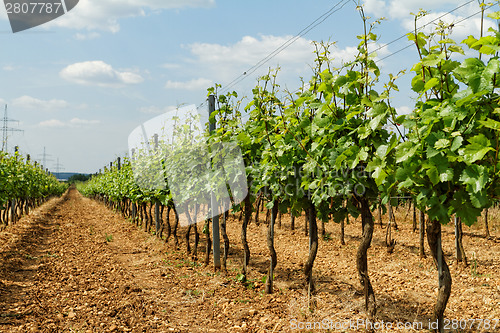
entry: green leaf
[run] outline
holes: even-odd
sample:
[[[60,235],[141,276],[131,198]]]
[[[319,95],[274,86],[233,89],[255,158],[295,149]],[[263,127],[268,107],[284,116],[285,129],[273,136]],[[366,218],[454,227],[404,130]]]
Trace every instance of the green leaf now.
[[[386,114],[382,114],[377,116],[370,121],[369,126],[372,131],[375,131],[379,126],[386,116]]]
[[[471,35],[469,35],[467,39],[463,40],[462,43],[467,45],[470,48],[472,48],[472,44],[473,46],[478,40]],[[477,49],[479,49],[478,47]]]
[[[454,70],[455,75],[460,81],[465,83],[472,88],[473,93],[477,92],[479,89],[481,78],[481,74],[485,68],[484,63],[480,60],[476,58],[469,58],[464,60],[461,65]]]
[[[487,15],[488,17],[493,19],[494,20],[499,20],[500,18],[500,12],[498,11],[494,11],[496,12],[488,13]]]
[[[477,161],[482,159],[487,152],[495,150],[490,146],[490,142],[483,134],[479,134],[469,139],[470,144],[467,145],[463,150],[461,155],[463,155],[464,159],[467,163],[473,163]]]
[[[435,185],[440,181],[438,171],[436,167],[432,165],[426,172],[426,173],[429,178],[429,179],[433,185]]]
[[[466,167],[462,173],[459,180],[464,184],[465,184],[469,192],[477,193],[483,190],[485,186],[489,179],[486,167],[474,164]]]
[[[439,79],[434,77],[433,77],[425,83],[424,87],[424,91],[426,91],[439,85],[440,83]]]
[[[477,217],[481,215],[482,210],[475,207],[471,203],[470,196],[463,190],[459,190],[454,193],[453,198],[450,203],[451,204],[456,215],[462,219],[462,222],[469,226],[473,225],[477,221]]]
[[[418,93],[421,93],[424,88],[425,83],[424,82],[421,75],[420,74],[413,77],[411,83],[412,90]]]
[[[387,176],[387,174],[382,166],[377,166],[379,167],[376,167],[374,172],[372,173],[372,177],[374,178],[377,185],[378,186],[380,186],[383,182],[384,180]]]
[[[368,147],[362,147],[362,148],[359,152],[357,156],[357,159],[360,161],[365,161],[367,160],[369,155],[368,152]]]
[[[479,123],[483,125],[485,127],[496,130],[500,130],[500,122],[492,119],[490,118],[485,119],[487,120],[480,120]]]
[[[430,219],[434,219],[438,220],[442,224],[446,224],[449,220],[448,212],[445,205],[443,205],[440,201],[436,200],[438,198],[431,198],[429,206],[430,206],[429,210],[427,211],[429,218]]]
[[[443,54],[436,54],[434,53],[429,55],[422,60],[422,64],[425,66],[432,67],[436,66],[443,58],[444,57]]]
[[[407,141],[399,145],[396,150],[396,163],[400,163],[405,161],[409,159],[410,157],[414,156],[416,151],[420,148],[420,144],[414,144],[413,142]]]
[[[439,149],[444,149],[450,146],[450,140],[446,139],[438,139],[434,145],[434,148]]]
[[[463,141],[463,137],[461,136],[456,136],[453,141],[450,149],[452,150],[450,151],[455,151],[459,148],[461,147]]]
[[[499,51],[500,49],[498,46],[489,44],[490,45],[483,45],[479,50],[480,53],[484,54],[491,55]]]
[[[384,158],[386,156],[389,146],[387,145],[381,145],[377,148],[376,152],[377,154],[380,158]]]
[[[250,145],[252,141],[251,138],[246,132],[242,131],[237,135],[237,139],[244,145]]]
[[[486,195],[486,191],[479,191],[481,192],[469,193],[471,203],[475,208],[479,208],[481,209],[485,207],[486,207],[489,202],[488,196]]]
[[[493,79],[495,75],[499,72],[500,66],[498,59],[491,59],[488,63],[481,76],[481,79],[479,89],[480,91],[484,90],[491,91],[493,88],[494,84]]]

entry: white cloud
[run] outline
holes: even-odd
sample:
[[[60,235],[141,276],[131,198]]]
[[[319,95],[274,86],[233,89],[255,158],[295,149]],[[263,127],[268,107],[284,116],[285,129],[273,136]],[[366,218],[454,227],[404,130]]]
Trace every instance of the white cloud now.
[[[215,0],[104,0],[80,0],[77,6],[67,14],[47,24],[47,26],[56,26],[74,29],[99,30],[109,31],[114,33],[120,31],[119,19],[128,17],[145,16],[148,11],[152,11],[178,9],[200,7],[211,7],[215,5]]]
[[[420,8],[430,11],[432,11],[446,5],[453,5],[453,7],[460,4],[455,0],[438,0],[440,1],[432,0],[407,0],[403,1],[397,0],[391,0],[388,6],[389,11],[389,16],[392,18],[401,18],[409,16],[411,12],[416,14]]]
[[[170,81],[170,80],[165,84],[165,88],[168,89],[194,90],[206,89],[213,85],[213,81],[208,79],[202,78],[197,78],[199,79],[195,79],[187,81],[182,82],[180,81]]]
[[[428,33],[434,31],[440,20],[446,24],[450,24],[454,23],[450,37],[454,39],[458,44],[469,35],[473,35],[479,38],[481,26],[481,20],[480,15],[470,18],[459,23],[458,22],[463,20],[465,16],[449,14],[443,17],[444,12],[438,12],[434,13],[431,13],[418,20],[417,25],[419,27],[426,25],[423,30]],[[407,19],[402,22],[403,27],[408,31],[412,31],[414,28],[414,23],[413,19]],[[495,23],[491,20],[488,19],[483,22],[483,34],[487,33],[488,28],[495,28]]]
[[[72,127],[79,127],[99,124],[101,122],[98,120],[89,120],[77,118],[74,118],[67,122],[66,122],[56,119],[54,119],[43,121],[38,124],[39,127],[53,128]]]
[[[261,35],[256,37],[246,36],[233,44],[195,43],[183,46],[191,52],[192,57],[186,60],[187,64],[202,69],[202,76],[217,78],[216,82],[225,85],[239,78],[246,78],[245,82],[241,84],[239,80],[228,88],[238,90],[251,89],[257,78],[267,73],[269,68],[281,68],[278,77],[278,83],[285,89],[296,89],[301,83],[299,78],[303,76],[307,82],[311,73],[311,68],[314,64],[315,54],[314,56],[315,47],[312,40],[304,38],[298,38],[286,48],[279,52],[274,52],[284,44],[288,45],[293,36],[283,36]],[[356,47],[352,46],[340,48],[334,45],[330,49],[330,56],[333,60],[333,66],[339,66],[346,62],[353,60],[358,51]],[[166,83],[167,88],[185,89],[195,86],[195,80],[187,82],[178,82],[170,81]],[[386,47],[376,52],[379,57],[390,53]],[[199,78],[200,88],[208,88],[207,82],[203,82]],[[261,61],[271,54],[276,54],[268,61]],[[377,48],[380,44],[374,44],[371,49]],[[193,75],[201,73],[192,71]]]
[[[4,71],[12,71],[16,69],[16,67],[11,65],[7,65],[2,68]]]
[[[57,99],[47,100],[43,100],[28,96],[27,95],[14,99],[12,102],[13,105],[20,108],[33,109],[43,111],[51,111],[59,109],[63,109],[69,107],[69,103],[66,101]]]
[[[407,106],[399,106],[401,107],[397,107],[396,110],[397,115],[403,115],[410,114],[413,110],[414,109]]]
[[[43,121],[38,124],[39,127],[46,127],[50,128],[65,127],[66,125],[65,123],[59,120],[55,119],[53,119],[49,120]]]
[[[143,82],[144,79],[138,74],[128,71],[119,71],[112,68],[112,66],[102,61],[86,61],[69,65],[60,72],[60,76],[64,79],[71,82],[83,85],[94,85],[102,87],[119,87],[128,84],[137,84]]]
[[[397,0],[364,0],[364,9],[366,14],[373,15],[377,18],[382,16],[394,19],[405,19],[411,17],[411,12],[416,13],[418,12],[420,8],[430,11],[440,8],[447,5],[458,5],[456,0],[403,0],[405,1]]]
[[[69,121],[69,123],[70,125],[77,126],[96,125],[100,123],[100,121],[98,120],[89,120],[77,118],[74,118]]]
[[[439,20],[449,24],[454,23],[458,23],[453,27],[451,38],[455,38],[459,42],[468,35],[479,35],[480,31],[480,15],[470,18],[459,23],[458,22],[474,14],[477,14],[480,10],[477,1],[463,6],[455,0],[407,0],[403,1],[399,0],[364,0],[365,12],[376,17],[386,16],[391,19],[399,20],[403,28],[408,32],[414,31],[414,17],[410,13],[416,14],[422,8],[426,10],[428,14],[417,21],[417,28],[428,24],[423,31],[432,32]],[[484,27],[485,33],[489,27],[496,27],[492,20],[485,18]],[[427,24],[435,19],[435,23]]]
[[[386,10],[386,4],[384,0],[364,0],[364,11],[367,13],[372,14],[377,18],[384,17],[382,16],[387,15]]]
[[[275,68],[279,66],[281,68],[280,79],[288,74],[292,75],[296,78],[309,71],[309,65],[313,62],[314,56],[313,52],[314,48],[311,41],[304,38],[298,38],[295,42],[285,49],[278,53],[271,59],[265,62],[260,62],[266,57],[292,38],[294,36],[282,36],[262,35],[257,37],[247,36],[233,44],[199,43],[195,43],[183,46],[190,51],[192,58],[188,60],[189,65],[193,65],[203,68],[203,75],[206,77],[212,77],[217,78],[217,83],[227,83],[235,79],[237,75],[245,73],[246,77],[251,79],[246,80],[247,84],[254,84],[256,77],[266,73],[269,67]],[[259,63],[261,64],[257,68],[253,66]]]
[[[344,49],[338,49],[334,47],[331,51],[331,55],[334,59],[334,65],[339,66],[343,63],[345,63],[354,60],[355,56],[357,55],[358,51],[356,47],[347,47]]]
[[[233,45],[225,46],[227,45],[204,43],[195,43],[187,46],[193,54],[201,61],[205,63],[227,63],[253,65],[260,61],[274,51],[294,36],[281,36],[263,35],[258,38],[250,36],[245,36],[239,41]],[[311,60],[314,48],[310,40],[302,38],[298,38],[295,42],[285,49],[274,56],[272,60],[273,63],[299,63],[308,62]]]
[[[85,34],[83,33],[76,33],[75,35],[75,39],[80,40],[90,40],[95,39],[100,37],[100,34],[96,32],[90,32]]]
[[[181,65],[180,64],[172,63],[164,63],[166,64],[162,64],[160,67],[167,69],[177,69],[181,68]]]
[[[141,107],[139,111],[142,113],[151,114],[160,114],[169,112],[177,109],[177,107],[175,106],[157,107],[159,106],[150,106],[146,107]]]

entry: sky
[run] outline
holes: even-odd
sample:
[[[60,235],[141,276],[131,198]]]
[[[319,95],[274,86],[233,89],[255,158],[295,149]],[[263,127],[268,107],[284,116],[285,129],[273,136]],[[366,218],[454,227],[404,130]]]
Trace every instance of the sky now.
[[[46,167],[53,171],[93,173],[127,152],[128,135],[139,125],[156,116],[180,106],[194,104],[206,110],[207,89],[217,83],[225,89],[237,91],[240,96],[250,96],[259,76],[266,74],[270,68],[280,67],[278,82],[282,88],[294,91],[300,87],[301,78],[309,80],[314,59],[312,41],[335,41],[331,54],[337,64],[352,59],[363,27],[355,1],[323,0],[304,1],[292,0],[258,0],[250,1],[216,0],[81,0],[73,10],[49,23],[13,34],[4,7],[0,7],[0,105],[8,111],[9,126],[23,131],[9,132],[8,143],[9,153],[16,144],[22,154],[30,154],[33,159],[42,161],[44,148],[46,152]],[[397,74],[402,69],[407,73],[396,82],[402,88],[393,97],[392,105],[401,113],[410,113],[415,97],[409,88],[412,75],[409,69],[419,59],[415,47],[400,50],[410,44],[404,35],[413,29],[413,16],[421,7],[430,13],[418,22],[420,26],[451,11],[440,19],[446,22],[456,22],[451,37],[460,42],[469,35],[480,35],[480,14],[462,20],[479,11],[478,0],[359,0],[364,7],[365,14],[373,19],[386,17],[374,31],[379,37],[376,47],[383,80],[387,80],[389,73]],[[289,46],[265,62],[260,62],[285,43]],[[487,19],[484,29],[495,26],[496,22]],[[300,32],[314,22],[306,34]],[[497,4],[487,11],[499,10]]]

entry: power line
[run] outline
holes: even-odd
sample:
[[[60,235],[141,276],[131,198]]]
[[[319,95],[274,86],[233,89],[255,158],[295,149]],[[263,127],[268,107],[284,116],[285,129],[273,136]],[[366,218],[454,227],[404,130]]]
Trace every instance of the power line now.
[[[288,40],[275,50],[228,84],[221,89],[221,93],[227,91],[232,87],[239,83],[263,65],[292,44],[301,37],[306,34],[317,26],[325,21],[325,20],[336,12],[342,9],[349,1],[338,1],[335,5],[303,29],[296,35]],[[418,31],[452,13],[468,5],[477,0],[470,0],[462,4],[417,28]],[[406,37],[407,32],[399,37],[385,44],[370,52],[369,55],[388,46]],[[402,51],[412,46],[410,44],[377,61],[378,62]],[[494,5],[489,5],[486,9],[487,9]],[[477,12],[468,18],[478,14]],[[465,21],[464,20],[458,21],[460,22]],[[204,104],[203,102],[200,106]]]
[[[49,156],[53,156],[51,155],[46,153],[46,147],[44,147],[43,152],[43,154],[39,154],[39,156],[42,156],[42,160],[41,162],[43,167],[47,168],[47,161],[51,162],[52,161],[54,160],[46,157]]]
[[[273,58],[301,37],[306,34],[317,26],[325,21],[329,17],[343,8],[347,4],[348,0],[343,1],[341,0],[334,6],[315,20],[293,37],[288,40],[275,50],[228,84],[221,89],[221,93],[226,91],[243,80],[258,69],[265,63]],[[416,29],[418,31],[452,13],[470,4],[477,0],[470,0],[443,14],[436,18],[424,24]],[[410,31],[391,41],[368,53],[370,55],[398,41],[407,36]],[[377,60],[376,62],[379,62],[403,51],[414,45],[412,43],[384,57]],[[474,16],[479,14],[482,10],[479,11],[456,22],[453,24],[458,24],[467,20]],[[489,9],[496,4],[487,5],[484,10]],[[201,107],[206,103],[206,101],[198,106]],[[293,92],[298,92],[301,88],[300,88]]]
[[[425,24],[418,28],[417,27],[417,31],[419,31],[429,24],[433,23],[438,20],[445,16],[462,7],[474,1],[475,0],[472,0],[450,11],[431,21]],[[412,43],[384,57],[377,60],[376,62],[379,62],[392,56],[414,45],[413,43]],[[453,23],[454,24],[458,24],[463,22],[481,13],[483,11],[481,10],[472,14]],[[370,54],[371,54],[384,47],[402,38],[402,37],[397,38],[399,39],[394,40],[375,50],[369,53]],[[483,9],[486,10],[494,6],[496,4],[490,4]],[[406,34],[402,35],[406,37]]]
[[[61,170],[64,170],[63,165],[59,163],[59,158],[57,158],[57,161],[54,167],[55,168],[56,178],[60,179],[60,175],[59,175]]]
[[[448,15],[469,4],[476,1],[477,0],[471,0],[467,2],[445,13],[438,17],[423,25],[416,29],[419,31],[423,29],[423,28]],[[406,37],[408,33],[405,33],[399,37],[381,46],[369,53],[369,55],[370,55],[396,42]]]
[[[23,130],[18,129],[9,127],[8,124],[10,122],[19,122],[19,121],[11,119],[8,118],[7,109],[7,104],[5,104],[4,114],[3,118],[2,135],[2,151],[7,152],[8,148],[8,132],[23,132]]]
[[[330,9],[304,28],[297,34],[289,39],[268,55],[262,59],[228,84],[221,89],[221,93],[226,91],[243,80],[267,62],[276,56],[291,45],[300,38],[305,35],[316,27],[324,22],[328,18],[335,13],[341,10],[350,0],[340,0]]]

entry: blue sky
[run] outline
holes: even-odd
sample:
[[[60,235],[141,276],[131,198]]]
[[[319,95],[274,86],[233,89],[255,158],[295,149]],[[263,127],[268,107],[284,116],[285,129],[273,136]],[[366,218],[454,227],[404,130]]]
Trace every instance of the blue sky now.
[[[65,171],[93,173],[126,152],[128,135],[135,127],[159,114],[184,104],[202,104],[206,98],[206,89],[214,83],[227,85],[337,4],[338,0],[289,1],[169,0],[80,0],[79,4],[67,14],[45,25],[15,34],[11,32],[4,6],[0,10],[0,105],[8,104],[9,118],[21,121],[8,124],[25,132],[9,134],[9,149],[18,144],[22,153],[40,160],[44,147],[52,160],[46,166],[54,172],[57,158]],[[259,74],[265,74],[269,67],[281,66],[279,83],[293,91],[299,87],[301,77],[309,79],[313,62],[312,41],[329,40],[337,42],[332,54],[338,61],[349,60],[355,52],[356,36],[362,32],[362,23],[353,1],[345,1],[344,6],[242,81],[230,88],[242,95],[249,96]],[[440,0],[364,0],[365,12],[374,19],[383,16],[387,18],[375,31],[380,37],[379,44],[383,45],[408,32],[414,23],[410,13],[422,8],[430,11],[430,15],[418,23],[423,24],[463,4],[469,3],[443,18],[446,22],[456,22],[478,11],[478,1]],[[411,48],[380,61],[384,80],[391,73],[410,68],[417,59],[415,50]],[[394,98],[393,104],[401,112],[408,112],[413,104],[413,95],[407,88],[412,75],[409,71],[398,83],[402,89]],[[459,42],[470,34],[479,35],[480,14],[456,25],[452,36]],[[409,44],[404,38],[378,51],[379,58],[383,58]],[[488,21],[485,29],[497,23]]]

